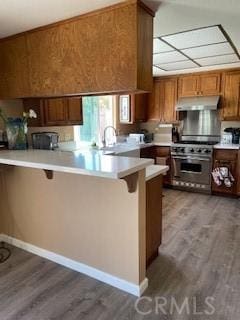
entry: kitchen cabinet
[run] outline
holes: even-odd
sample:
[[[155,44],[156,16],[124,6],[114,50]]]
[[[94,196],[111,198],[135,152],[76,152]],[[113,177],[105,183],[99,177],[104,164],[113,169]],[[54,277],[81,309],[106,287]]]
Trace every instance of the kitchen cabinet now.
[[[151,146],[149,147],[141,148],[140,151],[140,156],[141,158],[154,159],[155,161],[156,155],[156,150],[155,146]]]
[[[223,120],[240,120],[240,71],[233,71],[231,72],[226,72],[224,75],[224,93],[222,106],[221,115]]]
[[[143,122],[147,120],[147,112],[148,98],[148,94],[135,94],[137,95],[132,95],[132,106],[133,122]]]
[[[213,155],[213,168],[220,167],[228,167],[233,176],[235,180],[232,186],[233,187],[228,188],[223,184],[224,185],[218,186],[216,185],[212,179],[212,191],[215,195],[216,194],[237,195],[238,175],[238,150],[220,149],[215,149]]]
[[[130,94],[132,95],[128,95],[129,99],[130,115],[130,120],[129,122],[123,121],[121,121],[120,112],[120,96],[117,96],[117,108],[118,112],[117,117],[119,121],[119,123],[126,124],[130,124],[142,122],[146,121],[147,117],[148,96],[148,94]]]
[[[177,99],[177,78],[167,78],[161,79],[157,78],[154,82],[154,86],[152,94],[150,96],[148,112],[148,120],[155,120],[160,121],[166,123],[172,123],[177,121],[177,114],[175,110],[176,103]]]
[[[140,157],[143,158],[149,158],[154,159],[155,163],[156,164],[165,165],[169,166],[169,170],[166,175],[163,176],[163,182],[165,186],[169,186],[172,184],[171,179],[171,160],[170,147],[158,146],[152,146],[150,147],[142,148],[140,153]]]
[[[156,149],[155,153],[156,159],[156,164],[161,164],[169,166],[169,170],[165,176],[164,175],[163,181],[165,186],[168,186],[172,184],[171,179],[171,158],[170,147],[156,146],[155,149]]]
[[[28,96],[30,88],[29,87],[28,70],[27,51],[26,42],[26,38],[24,35],[16,38],[0,40],[0,99],[18,98]]]
[[[152,91],[153,18],[154,14],[145,4],[137,1],[128,1],[105,8],[63,21],[28,31],[20,35],[14,36],[7,40],[0,40],[0,67],[4,74],[0,83],[0,98],[65,96],[70,94],[109,93],[148,91]]]
[[[25,111],[28,111],[31,107],[37,114],[37,119],[29,119],[29,126],[35,127],[42,126],[56,126],[75,125],[79,125],[83,123],[82,110],[82,97],[72,97],[70,98],[59,98],[37,99],[24,99],[23,102]]]
[[[152,261],[158,256],[158,249],[161,244],[162,240],[162,175],[160,175],[146,182],[146,265],[149,266]]]
[[[180,76],[178,80],[178,96],[181,97],[201,96],[218,95],[221,93],[221,74],[219,73],[204,73],[200,74],[194,75],[195,74]]]

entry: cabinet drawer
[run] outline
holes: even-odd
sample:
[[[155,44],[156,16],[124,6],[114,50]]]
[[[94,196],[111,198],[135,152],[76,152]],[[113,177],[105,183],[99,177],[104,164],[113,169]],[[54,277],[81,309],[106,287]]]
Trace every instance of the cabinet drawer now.
[[[238,150],[230,150],[224,149],[220,149],[218,150],[214,150],[214,159],[219,160],[229,160],[236,161],[238,156]]]
[[[155,150],[156,157],[165,157],[170,156],[170,147],[157,147],[156,145]]]

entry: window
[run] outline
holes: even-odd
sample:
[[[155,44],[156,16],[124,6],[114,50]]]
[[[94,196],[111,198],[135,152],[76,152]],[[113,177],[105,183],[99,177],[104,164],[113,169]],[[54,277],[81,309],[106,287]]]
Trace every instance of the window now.
[[[98,144],[102,142],[104,130],[105,126],[114,126],[115,124],[114,118],[115,102],[115,96],[98,96],[84,97],[82,98],[83,116],[83,125],[75,127],[74,132],[75,141],[82,142],[80,143],[90,144],[94,142]],[[112,139],[112,133],[110,129],[108,132],[108,139]]]

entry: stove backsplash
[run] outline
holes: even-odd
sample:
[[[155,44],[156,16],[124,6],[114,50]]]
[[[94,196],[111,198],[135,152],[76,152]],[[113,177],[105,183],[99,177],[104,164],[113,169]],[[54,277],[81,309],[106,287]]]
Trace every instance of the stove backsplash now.
[[[190,111],[184,112],[183,116],[182,127],[182,133],[181,131],[182,136],[202,136],[206,137],[213,136],[220,140],[221,132],[221,122],[219,119],[218,114],[216,110],[204,110],[202,111]]]

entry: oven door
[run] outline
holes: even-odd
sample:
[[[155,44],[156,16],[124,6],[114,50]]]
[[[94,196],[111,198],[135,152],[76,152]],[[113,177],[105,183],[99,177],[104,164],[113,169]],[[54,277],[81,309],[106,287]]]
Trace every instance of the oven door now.
[[[210,184],[211,180],[210,174],[211,170],[211,159],[206,157],[192,156],[172,156],[173,179],[181,181],[196,183],[205,184],[207,185]]]

